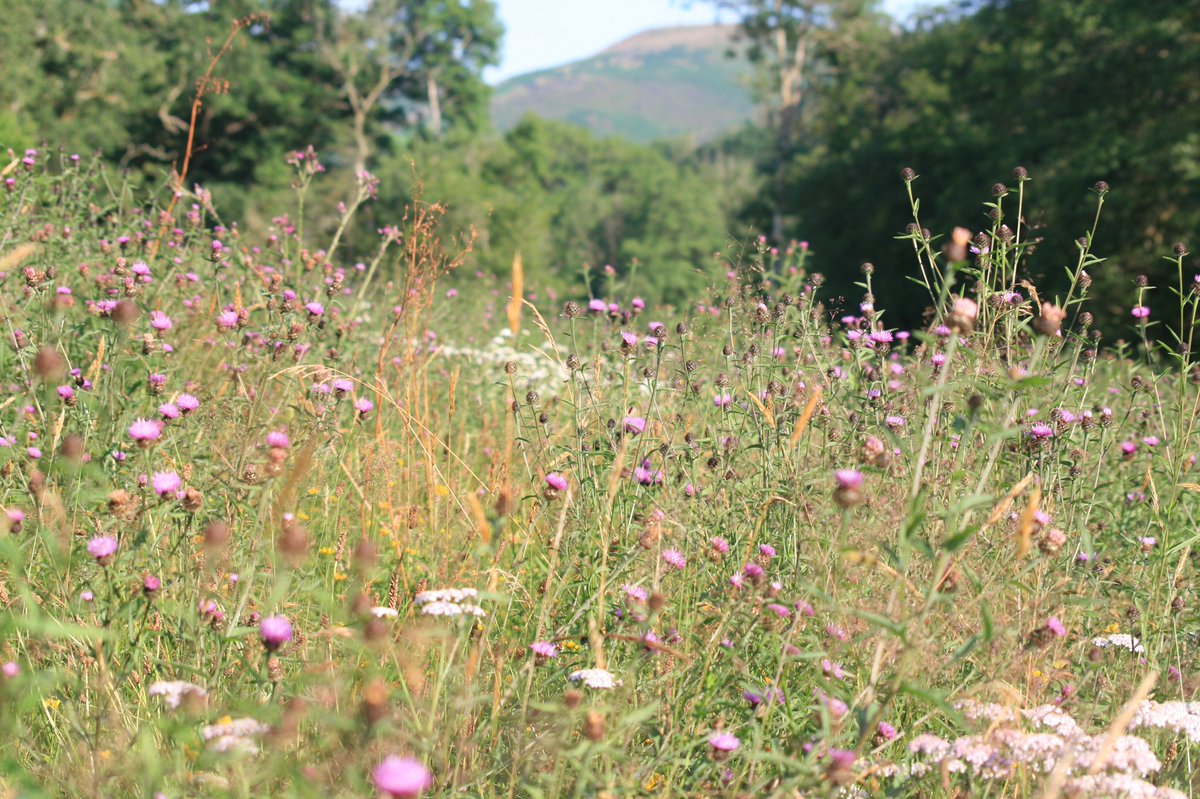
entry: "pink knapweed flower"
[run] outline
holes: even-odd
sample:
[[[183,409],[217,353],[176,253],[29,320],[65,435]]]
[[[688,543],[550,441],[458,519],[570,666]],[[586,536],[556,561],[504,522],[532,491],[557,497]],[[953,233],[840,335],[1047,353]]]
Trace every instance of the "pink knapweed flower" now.
[[[165,498],[169,496],[174,496],[182,487],[182,480],[178,474],[174,472],[156,472],[153,476],[151,481],[153,489],[158,496]]]
[[[102,565],[109,563],[117,551],[118,543],[116,539],[111,536],[104,535],[94,537],[87,543],[87,551],[96,561]]]
[[[403,798],[416,797],[433,786],[432,775],[423,763],[412,758],[403,758],[393,755],[384,759],[372,772],[372,781],[378,791],[390,797]]]
[[[270,651],[274,651],[293,638],[293,627],[287,617],[280,615],[274,615],[262,619],[259,625],[259,633],[264,646]]]
[[[156,420],[137,419],[128,429],[128,435],[136,442],[141,445],[145,445],[156,440],[161,436],[162,430],[162,423]]]
[[[558,648],[552,643],[544,641],[539,641],[530,645],[530,649],[534,654],[540,658],[556,658],[558,655]]]

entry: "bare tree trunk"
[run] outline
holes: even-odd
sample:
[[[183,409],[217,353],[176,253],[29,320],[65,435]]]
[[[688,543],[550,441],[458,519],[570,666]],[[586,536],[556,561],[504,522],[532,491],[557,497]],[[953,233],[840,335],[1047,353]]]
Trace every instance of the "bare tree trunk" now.
[[[429,108],[429,125],[432,133],[436,136],[441,136],[442,120],[440,105],[440,91],[433,71],[430,71],[427,76],[427,92]]]
[[[785,233],[783,208],[786,204],[786,182],[785,167],[793,147],[795,129],[798,124],[798,114],[803,94],[803,80],[807,57],[807,40],[802,36],[796,41],[793,50],[789,45],[786,30],[781,26],[774,33],[775,58],[778,66],[779,109],[777,119],[775,167],[772,184],[772,212],[771,235],[775,242],[782,242]],[[783,0],[775,0],[775,11],[778,16],[783,14]]]
[[[365,171],[370,149],[369,141],[366,132],[367,112],[356,105],[353,109],[354,118],[353,127],[356,151],[355,149],[354,171],[356,175]]]

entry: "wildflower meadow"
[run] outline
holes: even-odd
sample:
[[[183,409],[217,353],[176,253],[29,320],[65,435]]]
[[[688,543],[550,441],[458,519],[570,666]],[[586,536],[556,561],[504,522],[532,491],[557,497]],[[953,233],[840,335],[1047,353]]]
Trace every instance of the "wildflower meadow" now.
[[[1200,374],[1191,347],[1200,286],[1183,243],[1162,253],[1178,277],[1171,285],[1131,284],[1125,325],[1100,333],[1088,308],[1092,275],[1110,267],[1096,246],[1108,185],[1094,187],[1095,222],[1062,257],[1068,290],[1044,295],[1022,271],[1031,236],[1018,209],[1036,202],[1036,181],[1021,167],[984,207],[961,212],[988,225],[929,232],[919,222],[920,175],[906,169],[895,185],[912,200],[912,219],[897,219],[931,309],[924,326],[893,327],[869,263],[840,312],[823,292],[822,257],[804,242],[760,242],[729,260],[709,291],[675,308],[643,302],[613,273],[590,301],[552,302],[525,284],[520,258],[505,278],[471,273],[472,232],[448,229],[439,204],[417,200],[376,231],[371,258],[351,264],[338,248],[343,229],[374,195],[374,178],[363,172],[332,238],[305,234],[304,194],[324,176],[316,150],[289,155],[296,196],[259,235],[243,234],[199,186],[138,194],[93,160],[45,149],[15,154],[0,190],[0,309],[4,322],[0,416],[0,796],[195,797],[1065,796],[1180,797],[1194,795],[1200,738],[1195,547],[1198,539]]]

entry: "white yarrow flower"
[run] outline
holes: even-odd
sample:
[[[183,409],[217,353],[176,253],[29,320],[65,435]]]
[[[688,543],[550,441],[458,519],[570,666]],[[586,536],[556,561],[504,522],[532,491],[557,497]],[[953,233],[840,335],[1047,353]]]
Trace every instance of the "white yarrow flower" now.
[[[582,682],[586,687],[598,690],[612,689],[622,683],[612,673],[604,669],[596,668],[577,670],[567,677],[571,682]]]
[[[1120,633],[1097,637],[1092,639],[1093,646],[1100,648],[1110,648],[1123,649],[1135,653],[1144,653],[1144,648],[1140,643],[1137,638],[1129,634]]]
[[[173,709],[178,707],[185,696],[191,694],[201,698],[207,695],[206,689],[198,685],[184,681],[156,681],[150,685],[147,692],[152,696],[161,696],[168,707]]]

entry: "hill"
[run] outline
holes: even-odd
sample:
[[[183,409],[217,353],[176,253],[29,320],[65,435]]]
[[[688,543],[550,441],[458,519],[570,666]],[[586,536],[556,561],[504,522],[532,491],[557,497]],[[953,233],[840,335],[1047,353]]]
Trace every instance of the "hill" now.
[[[714,25],[667,28],[641,33],[583,61],[512,78],[497,86],[492,103],[493,118],[500,129],[505,131],[527,114],[576,124],[602,136],[620,136],[640,142],[685,136],[700,141],[709,140],[750,118],[755,110],[747,82],[748,72],[743,60],[727,58],[735,27]]]

